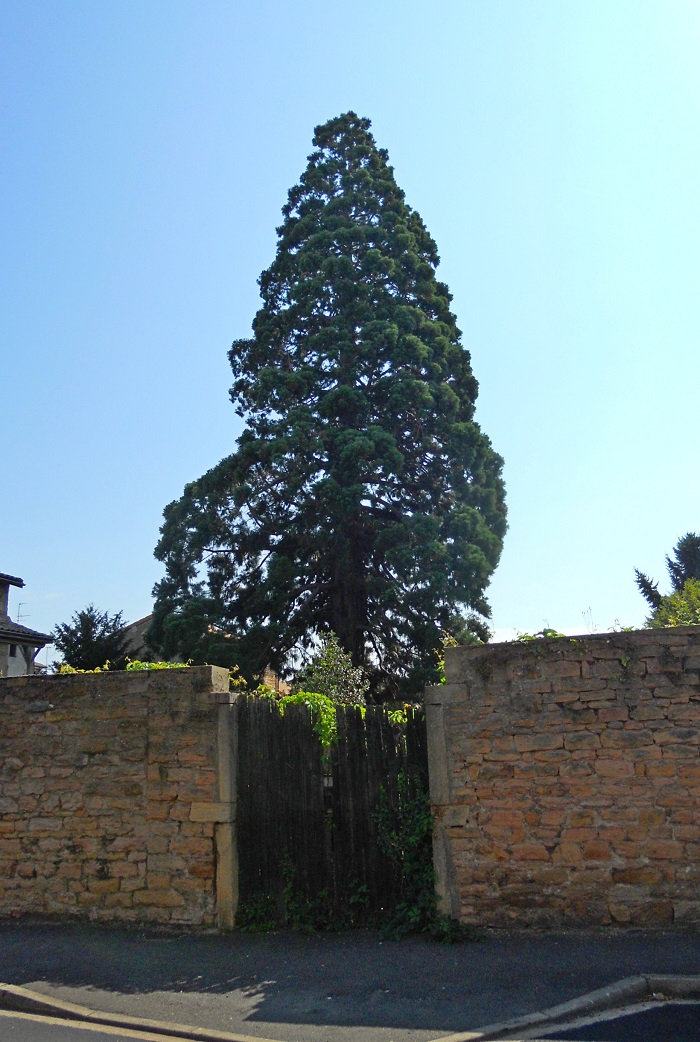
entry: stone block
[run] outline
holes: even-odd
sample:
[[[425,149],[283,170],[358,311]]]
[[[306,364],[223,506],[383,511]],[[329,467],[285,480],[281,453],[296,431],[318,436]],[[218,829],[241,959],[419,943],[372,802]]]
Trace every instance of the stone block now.
[[[589,750],[598,748],[602,745],[599,735],[585,730],[581,730],[564,735],[564,748],[568,750]]]
[[[656,807],[641,807],[638,813],[638,823],[646,828],[661,825],[666,821],[667,815],[663,809]]]
[[[583,846],[582,853],[582,857],[584,861],[609,860],[611,855],[611,851],[608,843],[600,839],[591,839]]]
[[[134,906],[147,906],[159,909],[180,907],[184,905],[185,901],[183,895],[174,890],[170,889],[157,890],[149,889],[134,891],[132,896]]]
[[[165,873],[148,872],[147,881],[149,891],[150,890],[166,890],[170,888],[173,877],[169,874]]]
[[[663,875],[660,869],[656,867],[645,865],[622,868],[613,868],[612,877],[614,883],[619,884],[638,886],[642,885],[647,886],[656,885],[662,881]]]
[[[105,909],[118,909],[131,908],[133,905],[132,893],[117,891],[119,892],[106,894],[103,902]]]
[[[607,729],[601,733],[600,738],[602,747],[606,750],[613,749],[629,749],[633,750],[643,747],[652,745],[655,739],[655,735],[649,730],[617,730]]]
[[[558,661],[554,660],[550,660],[542,665],[543,674],[548,678],[575,678],[577,679],[581,677],[581,662],[564,660]]]
[[[555,849],[552,856],[552,860],[556,862],[563,862],[569,864],[576,864],[581,861],[583,857],[581,848],[578,843],[568,842],[561,842]]]
[[[115,878],[109,878],[105,879],[91,879],[88,883],[88,890],[95,894],[100,894],[113,893],[119,890],[119,879]]]
[[[598,709],[596,713],[598,723],[608,723],[622,721],[626,721],[630,715],[630,711],[627,706],[614,705],[607,705]]]
[[[654,732],[654,740],[658,745],[671,744],[684,744],[687,746],[697,746],[700,742],[700,728],[694,727],[672,727]],[[697,748],[695,751],[697,756]]]
[[[690,760],[693,765],[697,764],[700,751],[697,745],[673,744],[661,745],[663,759],[667,761],[671,760],[676,761]]]
[[[200,863],[196,862],[191,864],[188,870],[189,874],[200,879],[206,880],[213,879],[215,874],[215,870],[212,862]],[[179,888],[179,883],[177,880],[174,885]]]
[[[515,735],[515,742],[516,748],[520,753],[530,751],[551,750],[563,747],[565,737],[561,734],[555,734],[539,733],[541,734],[523,735]]]
[[[681,900],[673,902],[673,920],[680,926],[696,926],[700,924],[700,901],[688,900]]]
[[[608,755],[606,758],[600,757],[595,760],[593,765],[595,773],[601,777],[614,779],[619,778],[627,778],[634,775],[634,764],[627,760],[619,758],[613,758]]]
[[[134,878],[139,876],[138,866],[136,863],[127,861],[119,861],[114,863],[110,870],[113,876],[121,879],[126,878]]]
[[[646,856],[650,859],[666,860],[676,862],[680,860],[684,852],[684,847],[682,843],[672,840],[650,840],[643,845],[643,849]]]
[[[512,856],[515,861],[550,861],[550,855],[547,849],[544,845],[536,843],[514,843],[512,847]]]

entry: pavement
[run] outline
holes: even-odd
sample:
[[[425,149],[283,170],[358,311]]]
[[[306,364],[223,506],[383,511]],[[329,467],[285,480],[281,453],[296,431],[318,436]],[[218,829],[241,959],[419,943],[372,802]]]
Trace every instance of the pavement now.
[[[493,933],[476,942],[449,946],[418,938],[392,942],[365,931],[303,937],[288,933],[254,934],[168,934],[150,930],[6,920],[0,926],[0,982],[20,985],[49,998],[128,1018],[196,1026],[201,1039],[206,1031],[288,1042],[427,1042],[478,1031],[482,1026],[535,1013],[628,978],[646,974],[695,975],[700,973],[700,936],[692,933],[628,932],[547,934]]]

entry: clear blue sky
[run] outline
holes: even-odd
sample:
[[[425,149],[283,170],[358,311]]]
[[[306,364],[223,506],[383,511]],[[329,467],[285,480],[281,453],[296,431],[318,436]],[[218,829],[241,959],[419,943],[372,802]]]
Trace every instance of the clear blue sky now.
[[[144,0],[3,0],[0,16],[2,278],[0,312],[3,363],[0,570],[23,576],[28,586],[11,600],[12,616],[45,632],[90,602],[134,620],[148,613],[161,567],[153,557],[163,507],[235,446],[240,427],[228,398],[230,342],[247,334],[258,303],[256,279],[273,258],[281,207],[305,166],[314,126],[350,108],[371,119],[378,144],[388,149],[398,182],[438,243],[441,265],[480,387],[476,416],[505,461],[510,529],[490,593],[496,632],[554,627],[578,632],[643,622],[644,604],[634,585],[634,566],[665,580],[664,556],[686,530],[700,531],[697,401],[700,372],[700,6],[696,0],[322,0]]]

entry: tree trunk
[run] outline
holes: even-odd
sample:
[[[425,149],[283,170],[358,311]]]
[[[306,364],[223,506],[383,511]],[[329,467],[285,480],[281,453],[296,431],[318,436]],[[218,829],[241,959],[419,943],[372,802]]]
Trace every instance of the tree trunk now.
[[[366,666],[365,638],[367,625],[367,600],[365,580],[364,553],[362,553],[358,522],[351,522],[348,526],[348,534],[339,547],[333,566],[333,575],[330,598],[330,614],[331,628],[335,633],[341,646],[351,657],[354,666]]]

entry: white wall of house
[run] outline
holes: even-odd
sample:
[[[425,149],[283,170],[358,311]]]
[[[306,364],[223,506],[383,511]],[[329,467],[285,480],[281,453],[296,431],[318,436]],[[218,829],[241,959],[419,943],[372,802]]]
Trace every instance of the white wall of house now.
[[[32,655],[35,648],[25,648],[18,644],[10,644],[2,643],[0,647],[0,674],[5,677],[25,676],[34,672]]]

